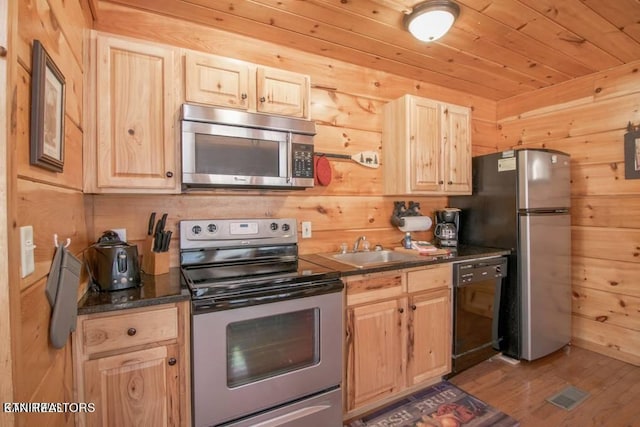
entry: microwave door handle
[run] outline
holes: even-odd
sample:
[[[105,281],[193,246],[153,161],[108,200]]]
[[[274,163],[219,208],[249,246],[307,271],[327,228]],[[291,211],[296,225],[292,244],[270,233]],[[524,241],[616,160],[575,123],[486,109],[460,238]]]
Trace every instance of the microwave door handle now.
[[[287,173],[286,182],[291,184],[292,180],[293,169],[292,148],[292,133],[288,131],[287,136],[286,152],[287,166]]]

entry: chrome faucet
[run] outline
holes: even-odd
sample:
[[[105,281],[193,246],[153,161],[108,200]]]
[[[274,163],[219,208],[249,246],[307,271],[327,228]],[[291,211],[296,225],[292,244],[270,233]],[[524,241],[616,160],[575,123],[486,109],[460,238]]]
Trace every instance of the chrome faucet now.
[[[353,248],[353,252],[358,252],[359,246],[361,241],[365,241],[366,239],[365,235],[358,237],[355,242]]]

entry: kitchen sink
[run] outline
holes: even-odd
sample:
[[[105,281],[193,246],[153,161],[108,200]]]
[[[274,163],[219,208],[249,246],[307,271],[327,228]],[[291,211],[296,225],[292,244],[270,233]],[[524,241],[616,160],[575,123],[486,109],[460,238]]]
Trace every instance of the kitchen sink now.
[[[415,255],[388,250],[383,250],[379,251],[375,251],[329,254],[321,254],[321,256],[346,264],[359,268],[363,268],[375,266],[386,265],[393,263],[399,263],[416,260],[417,256]]]

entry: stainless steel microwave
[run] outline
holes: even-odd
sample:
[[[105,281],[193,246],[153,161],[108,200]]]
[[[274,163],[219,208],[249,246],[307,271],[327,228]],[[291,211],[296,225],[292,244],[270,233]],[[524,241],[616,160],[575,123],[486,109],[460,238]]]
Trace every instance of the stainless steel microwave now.
[[[182,183],[183,189],[212,187],[248,188],[302,189],[312,187],[314,183],[313,138],[316,132],[314,123],[306,120],[183,103],[181,124],[182,140]]]

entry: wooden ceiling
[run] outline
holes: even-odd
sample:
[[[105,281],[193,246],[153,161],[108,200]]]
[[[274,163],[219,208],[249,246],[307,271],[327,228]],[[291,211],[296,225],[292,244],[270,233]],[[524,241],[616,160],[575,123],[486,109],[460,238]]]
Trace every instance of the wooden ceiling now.
[[[152,11],[359,65],[459,90],[496,101],[640,59],[640,0],[456,0],[462,12],[449,33],[439,40],[428,44],[413,39],[403,27],[402,18],[420,0],[110,0],[117,3]]]

